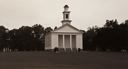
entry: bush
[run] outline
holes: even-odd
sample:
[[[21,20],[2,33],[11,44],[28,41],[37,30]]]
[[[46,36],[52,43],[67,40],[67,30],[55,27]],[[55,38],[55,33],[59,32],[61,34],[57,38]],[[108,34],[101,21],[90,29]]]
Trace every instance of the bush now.
[[[78,48],[78,52],[79,52],[83,49]]]
[[[56,46],[54,49],[54,52],[60,51],[59,50]]]

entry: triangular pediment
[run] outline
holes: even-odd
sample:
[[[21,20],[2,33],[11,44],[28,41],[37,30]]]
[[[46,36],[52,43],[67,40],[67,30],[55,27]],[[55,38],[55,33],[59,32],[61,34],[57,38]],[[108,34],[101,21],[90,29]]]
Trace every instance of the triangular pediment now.
[[[71,32],[78,33],[82,33],[80,30],[69,24],[66,24],[62,26],[53,31],[54,32],[70,32],[73,33]]]

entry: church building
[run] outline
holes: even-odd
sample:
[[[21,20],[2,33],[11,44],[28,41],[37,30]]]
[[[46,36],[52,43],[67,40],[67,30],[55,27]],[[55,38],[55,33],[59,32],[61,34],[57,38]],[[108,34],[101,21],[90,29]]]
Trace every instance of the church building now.
[[[74,50],[83,49],[83,37],[82,39],[83,35],[82,37],[83,32],[71,25],[72,20],[71,22],[70,17],[70,11],[68,10],[69,8],[69,6],[67,5],[64,6],[63,16],[63,20],[60,22],[62,22],[62,26],[61,26],[53,31],[52,31],[45,36],[45,49],[47,50],[57,48],[60,50],[62,49],[66,51],[67,50]]]

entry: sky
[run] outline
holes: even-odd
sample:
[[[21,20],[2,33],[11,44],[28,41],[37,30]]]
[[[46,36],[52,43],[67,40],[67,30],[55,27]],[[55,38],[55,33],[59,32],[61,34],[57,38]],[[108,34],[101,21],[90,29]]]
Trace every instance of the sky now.
[[[121,23],[128,19],[128,0],[0,0],[0,25],[4,25],[6,27],[10,29],[22,27],[20,26],[31,26],[35,24],[41,24],[44,28],[49,27],[49,26],[53,28],[56,26],[58,27],[62,25],[61,21],[63,18],[62,12],[64,11],[64,5],[69,5],[69,10],[71,11],[70,16],[71,14],[70,18],[72,21],[72,25],[79,29],[86,30],[90,27],[97,25],[98,27],[102,27],[105,23],[108,18],[108,20],[117,19],[119,23]]]

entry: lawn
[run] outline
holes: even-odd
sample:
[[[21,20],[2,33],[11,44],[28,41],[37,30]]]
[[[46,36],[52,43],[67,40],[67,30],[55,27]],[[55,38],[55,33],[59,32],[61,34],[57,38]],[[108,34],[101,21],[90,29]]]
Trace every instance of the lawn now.
[[[89,52],[85,51],[87,52],[71,53],[59,53],[49,52],[45,52],[41,51],[43,52],[10,52],[2,53],[1,51],[0,56],[0,69],[128,69],[128,54],[126,53],[116,53],[112,52],[114,53],[108,52]]]

